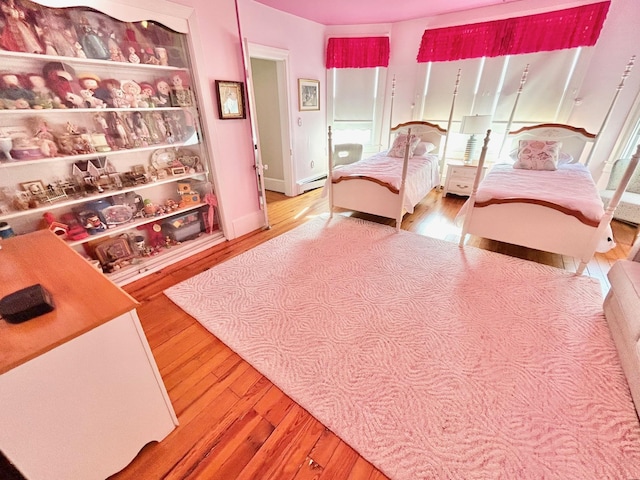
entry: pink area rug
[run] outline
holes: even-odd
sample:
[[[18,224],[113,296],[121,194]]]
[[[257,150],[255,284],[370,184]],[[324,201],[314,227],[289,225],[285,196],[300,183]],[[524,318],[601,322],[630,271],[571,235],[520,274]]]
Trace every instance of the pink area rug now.
[[[337,216],[330,220],[318,218],[165,291],[168,296],[391,479],[640,479],[640,426],[602,311],[600,287],[596,280],[550,267],[470,247],[460,249],[457,245],[361,220]]]

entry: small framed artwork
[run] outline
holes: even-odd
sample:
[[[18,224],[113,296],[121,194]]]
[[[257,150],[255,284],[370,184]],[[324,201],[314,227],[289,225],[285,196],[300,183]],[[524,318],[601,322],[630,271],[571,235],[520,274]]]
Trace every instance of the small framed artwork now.
[[[244,100],[244,85],[242,82],[230,81],[224,81],[216,80],[215,83],[216,94],[218,102],[218,110],[220,119],[243,119],[246,117]]]
[[[28,182],[20,183],[20,187],[25,191],[33,195],[45,195],[45,187],[41,180],[36,181],[32,181]]]
[[[319,87],[320,83],[318,80],[302,79],[298,79],[299,95],[299,111],[305,111],[320,110],[320,96]]]
[[[193,99],[191,91],[188,87],[184,87],[180,88],[172,88],[169,95],[171,105],[175,107],[189,107],[193,105]]]

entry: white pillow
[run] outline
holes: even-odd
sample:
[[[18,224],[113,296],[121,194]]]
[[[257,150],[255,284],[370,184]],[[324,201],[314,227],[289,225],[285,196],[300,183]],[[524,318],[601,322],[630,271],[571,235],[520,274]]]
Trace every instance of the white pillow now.
[[[425,142],[421,141],[414,150],[413,155],[423,155],[429,153],[434,150],[436,149],[436,147],[433,143],[429,142]]]
[[[535,170],[556,170],[561,143],[556,141],[528,140],[520,140],[519,145],[517,159],[512,168]]]
[[[404,158],[405,149],[407,141],[407,134],[398,134],[395,138],[391,148],[389,149],[388,156]],[[409,151],[409,157],[412,157],[417,146],[420,142],[420,138],[412,134],[411,137],[411,141]]]

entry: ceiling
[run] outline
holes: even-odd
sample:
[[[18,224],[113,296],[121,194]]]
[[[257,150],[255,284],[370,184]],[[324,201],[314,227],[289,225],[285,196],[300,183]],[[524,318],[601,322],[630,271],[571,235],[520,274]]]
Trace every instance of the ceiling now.
[[[260,3],[279,10],[326,25],[348,25],[386,23],[391,23],[418,18],[434,16],[459,11],[516,1],[521,0],[386,0],[254,0]]]

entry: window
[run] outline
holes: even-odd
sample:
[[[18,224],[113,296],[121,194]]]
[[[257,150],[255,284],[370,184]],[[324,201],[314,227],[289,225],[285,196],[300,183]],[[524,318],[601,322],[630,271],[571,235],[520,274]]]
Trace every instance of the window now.
[[[467,137],[458,133],[463,115],[492,115],[492,139],[489,148],[496,156],[501,147],[505,132],[517,97],[518,103],[510,130],[514,130],[524,125],[539,123],[566,123],[574,105],[574,93],[580,87],[591,48],[579,48],[500,57],[468,59],[450,62],[428,62],[426,69],[422,110],[422,119],[447,127],[451,109],[455,79],[459,69],[461,75],[452,122],[452,135],[446,156],[462,154]],[[518,92],[523,74],[528,64],[528,74],[520,97]]]
[[[378,68],[344,68],[328,70],[329,112],[334,144],[345,143],[361,143],[364,147],[364,151],[369,153],[378,151],[381,143],[382,119],[382,111],[384,103],[384,86],[386,79],[386,69]]]

